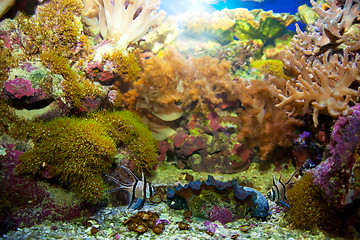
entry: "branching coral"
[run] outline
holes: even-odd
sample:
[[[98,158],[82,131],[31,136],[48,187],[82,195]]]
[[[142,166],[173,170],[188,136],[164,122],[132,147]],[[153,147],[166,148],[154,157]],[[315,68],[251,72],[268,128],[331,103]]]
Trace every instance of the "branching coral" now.
[[[313,24],[308,27],[308,32],[302,32],[298,26],[296,30],[298,35],[295,39],[301,50],[306,55],[315,55],[324,51],[324,48],[329,47],[333,48],[334,47],[329,45],[338,45],[349,42],[349,31],[354,21],[360,15],[360,4],[352,0],[346,0],[346,1],[343,7],[337,5],[335,0],[327,0],[326,2],[329,6],[327,10],[324,10],[321,6],[321,4],[317,4],[315,1],[311,0],[311,2],[313,9],[320,18]]]
[[[154,26],[160,22],[164,15],[164,11],[157,12],[160,5],[160,0],[150,1],[152,0],[137,0],[133,1],[127,0],[97,0],[98,5],[92,8],[89,7],[89,16],[98,14],[100,32],[103,37],[110,40],[117,40],[119,45],[126,48],[129,43],[139,40],[149,29],[149,28]]]
[[[313,26],[308,26],[308,32],[303,32],[298,28],[290,46],[283,54],[282,60],[287,71],[292,77],[286,84],[286,89],[279,89],[279,86],[273,86],[274,92],[282,102],[276,106],[281,107],[285,105],[289,105],[293,108],[289,115],[294,115],[305,114],[311,104],[313,108],[313,117],[314,125],[318,126],[318,117],[319,113],[327,114],[336,117],[342,115],[347,115],[351,113],[350,102],[355,101],[360,95],[360,91],[356,87],[355,82],[360,80],[360,74],[359,70],[360,56],[356,51],[360,50],[359,38],[350,34],[351,25],[360,12],[358,3],[354,4],[352,0],[347,0],[342,8],[338,6],[332,1],[328,0],[327,4],[331,7],[327,10],[323,10],[313,1],[311,1],[314,9],[320,17]]]
[[[318,116],[320,112],[336,117],[342,115],[347,115],[352,112],[349,106],[349,102],[360,96],[360,90],[349,88],[354,81],[360,79],[358,66],[360,58],[358,54],[355,59],[349,62],[347,57],[342,60],[338,59],[338,55],[334,55],[327,61],[327,55],[323,55],[324,64],[317,60],[313,62],[305,63],[305,57],[301,58],[300,61],[293,59],[297,70],[302,73],[296,79],[292,79],[286,83],[287,93],[285,96],[280,89],[273,88],[276,94],[282,102],[276,106],[281,107],[290,103],[293,108],[291,115],[305,114],[310,104],[313,106],[313,117],[314,125],[318,126]]]

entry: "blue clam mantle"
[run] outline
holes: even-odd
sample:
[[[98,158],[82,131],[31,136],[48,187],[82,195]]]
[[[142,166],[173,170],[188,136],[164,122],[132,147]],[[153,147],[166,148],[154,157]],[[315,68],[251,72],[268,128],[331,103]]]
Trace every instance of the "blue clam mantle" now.
[[[256,190],[249,187],[245,187],[239,186],[235,179],[230,181],[224,182],[215,179],[209,175],[207,181],[202,181],[198,180],[189,182],[183,186],[180,184],[172,188],[168,188],[167,194],[168,200],[172,201],[174,199],[182,199],[186,201],[188,206],[194,196],[199,195],[201,191],[208,190],[216,191],[224,194],[229,193],[233,191],[234,196],[239,200],[246,200],[250,199],[252,201],[249,208],[250,213],[252,217],[257,217],[264,218],[268,216],[269,212],[269,206],[266,197]]]

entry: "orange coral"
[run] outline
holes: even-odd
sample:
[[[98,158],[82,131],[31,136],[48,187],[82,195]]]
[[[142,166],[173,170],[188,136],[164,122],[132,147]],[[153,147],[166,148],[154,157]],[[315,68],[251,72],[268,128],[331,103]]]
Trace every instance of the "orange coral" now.
[[[135,84],[140,97],[137,100],[137,107],[146,108],[154,113],[165,112],[168,110],[174,110],[173,104],[176,103],[183,108],[187,106],[194,101],[198,101],[198,107],[204,107],[204,102],[208,101],[214,104],[218,104],[223,100],[216,95],[230,91],[231,87],[231,75],[229,71],[231,65],[229,61],[222,60],[220,63],[218,59],[207,56],[196,58],[187,59],[176,51],[172,50],[168,50],[164,52],[163,57],[155,56],[147,60],[143,75]]]
[[[241,102],[244,109],[238,109],[238,117],[225,117],[225,120],[235,123],[239,128],[238,140],[244,141],[250,148],[259,147],[261,158],[264,161],[267,157],[276,146],[292,146],[292,139],[296,136],[295,129],[298,126],[302,124],[302,121],[286,116],[286,110],[276,108],[275,105],[276,99],[272,97],[270,85],[269,81],[251,81],[250,83],[240,82],[227,99],[233,101],[239,99]]]

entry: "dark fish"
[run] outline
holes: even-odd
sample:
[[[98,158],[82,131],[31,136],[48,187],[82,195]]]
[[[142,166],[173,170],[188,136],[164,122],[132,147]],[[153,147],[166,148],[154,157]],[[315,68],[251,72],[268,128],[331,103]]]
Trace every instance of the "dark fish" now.
[[[302,176],[304,173],[303,172],[310,169],[314,168],[317,166],[313,163],[312,159],[309,158],[309,160],[308,158],[300,169],[299,171],[299,175]]]
[[[287,164],[285,164],[282,170],[278,180],[276,183],[276,181],[275,174],[273,180],[273,184],[272,188],[268,191],[267,196],[269,200],[274,201],[279,204],[281,204],[286,207],[290,207],[289,206],[284,200],[286,200],[288,203],[287,192],[287,185],[293,184],[295,182],[291,183],[290,182],[291,180],[297,171],[297,170],[294,172],[286,183],[284,183],[281,181],[281,177],[285,166]]]
[[[144,206],[145,200],[151,197],[155,194],[155,190],[153,186],[148,182],[147,182],[145,177],[143,173],[142,174],[142,178],[141,180],[133,173],[128,169],[124,167],[120,166],[119,168],[123,169],[129,173],[134,179],[134,182],[131,184],[126,184],[121,182],[115,178],[109,175],[105,175],[106,178],[112,181],[118,185],[119,185],[119,187],[111,190],[106,191],[106,193],[109,193],[121,190],[125,190],[129,192],[130,193],[129,208],[130,208],[133,203],[135,198],[137,198],[137,201],[133,209],[140,209]]]

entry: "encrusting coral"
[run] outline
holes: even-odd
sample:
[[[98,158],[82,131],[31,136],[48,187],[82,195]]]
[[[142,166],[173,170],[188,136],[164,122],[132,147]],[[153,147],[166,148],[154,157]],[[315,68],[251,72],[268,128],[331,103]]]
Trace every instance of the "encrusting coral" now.
[[[335,1],[328,0],[329,10],[323,10],[316,2],[312,1],[313,9],[320,17],[314,24],[308,27],[308,32],[302,32],[297,26],[297,35],[295,35],[289,48],[283,53],[282,60],[287,71],[292,77],[289,81],[283,80],[286,84],[286,90],[276,85],[273,86],[274,94],[282,101],[276,106],[281,107],[285,105],[289,105],[293,108],[289,115],[295,115],[305,114],[311,104],[313,110],[313,122],[316,127],[318,124],[318,116],[320,113],[330,115],[334,117],[342,115],[347,115],[351,113],[351,102],[356,101],[356,98],[360,96],[360,91],[356,87],[355,82],[360,80],[360,74],[359,70],[360,56],[357,52],[360,48],[360,40],[355,34],[351,34],[351,26],[360,13],[359,7],[359,3],[347,0],[343,6],[336,5]]]
[[[160,4],[160,0],[137,0],[133,1],[127,0],[102,0],[98,1],[93,1],[93,4],[86,2],[87,9],[85,15],[92,17],[97,16],[100,32],[103,38],[116,41],[121,47],[126,48],[129,43],[139,40],[150,28],[156,25],[161,21],[165,14],[163,11],[158,11]]]

